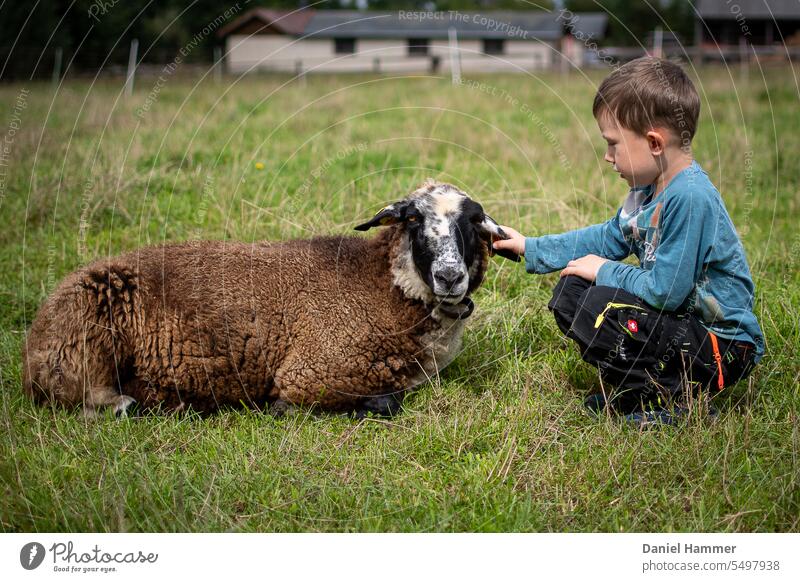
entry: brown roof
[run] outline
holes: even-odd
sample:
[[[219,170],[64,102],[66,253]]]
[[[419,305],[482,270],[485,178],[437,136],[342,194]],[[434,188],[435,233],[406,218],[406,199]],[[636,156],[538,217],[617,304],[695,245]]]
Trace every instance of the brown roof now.
[[[260,28],[268,28],[277,33],[293,35],[301,35],[305,29],[308,22],[314,14],[314,10],[310,9],[286,10],[277,10],[261,8],[253,8],[217,31],[217,37],[223,37],[245,27],[251,33],[253,24]]]

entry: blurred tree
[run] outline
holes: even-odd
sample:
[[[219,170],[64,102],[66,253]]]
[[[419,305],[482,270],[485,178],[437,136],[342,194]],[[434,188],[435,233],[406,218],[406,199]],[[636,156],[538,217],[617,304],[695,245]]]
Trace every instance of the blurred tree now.
[[[4,2],[0,11],[0,79],[23,78],[51,75],[53,70],[54,54],[56,47],[66,47],[69,43],[69,32],[58,25],[60,15],[53,0],[43,0],[32,5],[22,2]]]
[[[690,43],[692,39],[694,13],[692,0],[565,0],[565,7],[574,12],[605,12],[609,15],[608,34],[604,44],[629,46],[646,44],[648,33],[652,32],[659,25],[665,31],[672,31],[679,35],[683,43]]]
[[[662,15],[667,24],[664,29],[669,30],[676,33],[684,45],[689,45],[693,43],[694,35],[694,23],[696,15],[694,7],[694,2],[691,0],[671,0],[663,10]]]

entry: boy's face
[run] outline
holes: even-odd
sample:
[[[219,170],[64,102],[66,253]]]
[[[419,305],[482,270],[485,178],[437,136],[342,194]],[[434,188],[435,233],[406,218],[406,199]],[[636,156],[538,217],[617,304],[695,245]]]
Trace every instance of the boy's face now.
[[[651,132],[646,135],[641,135],[620,126],[612,114],[604,112],[599,115],[597,122],[602,135],[608,145],[604,158],[628,183],[631,187],[648,185],[654,183],[661,172],[659,157],[663,150],[663,143],[655,143],[659,139],[654,139]]]

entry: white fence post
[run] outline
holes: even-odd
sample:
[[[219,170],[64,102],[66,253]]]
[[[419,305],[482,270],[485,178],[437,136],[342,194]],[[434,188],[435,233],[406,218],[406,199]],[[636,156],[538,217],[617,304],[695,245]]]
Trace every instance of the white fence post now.
[[[661,26],[657,26],[654,32],[653,43],[653,56],[659,58],[663,58],[663,31]]]
[[[461,84],[461,67],[460,54],[458,46],[457,32],[455,27],[450,27],[448,31],[450,59],[451,63],[451,76],[453,85],[457,85]]]
[[[214,70],[214,76],[215,82],[220,83],[222,75],[222,51],[221,47],[216,46],[213,50]]]
[[[295,75],[298,82],[303,86],[305,86],[307,79],[307,74],[305,69],[303,63],[302,59],[297,59],[295,62]]]
[[[744,37],[740,37],[739,42],[739,48],[740,70],[743,82],[747,82],[749,75],[749,62],[748,43]]]
[[[135,71],[138,51],[138,39],[133,39],[131,42],[125,88],[125,93],[127,97],[131,96],[133,92]]]

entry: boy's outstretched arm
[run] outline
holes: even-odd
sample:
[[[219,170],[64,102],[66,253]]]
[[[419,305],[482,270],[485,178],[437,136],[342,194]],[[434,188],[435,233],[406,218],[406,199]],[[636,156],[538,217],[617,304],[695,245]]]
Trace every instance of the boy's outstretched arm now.
[[[560,234],[537,237],[525,237],[514,229],[506,226],[501,227],[511,238],[493,243],[495,249],[507,249],[525,256],[526,270],[530,273],[543,274],[566,268],[570,262],[578,259],[578,265],[571,265],[582,270],[572,272],[589,279],[583,268],[589,266],[588,261],[581,258],[593,255],[598,259],[603,258],[615,260],[624,259],[632,253],[632,246],[623,236],[618,221],[619,213],[607,222]],[[599,263],[594,270],[599,269]]]

